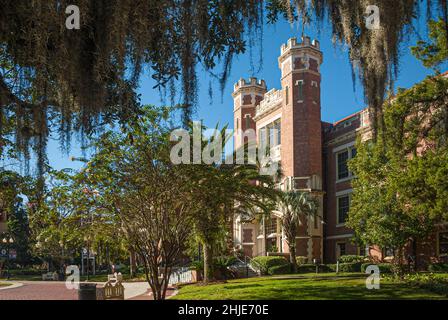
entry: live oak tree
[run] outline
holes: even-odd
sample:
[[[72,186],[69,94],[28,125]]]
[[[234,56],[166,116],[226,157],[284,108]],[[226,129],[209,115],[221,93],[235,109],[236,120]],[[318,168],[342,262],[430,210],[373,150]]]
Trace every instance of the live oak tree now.
[[[172,98],[179,78],[185,119],[191,117],[196,101],[197,84],[196,67],[199,63],[209,72],[222,62],[223,70],[218,76],[222,88],[230,72],[232,57],[245,51],[255,38],[261,39],[265,7],[268,21],[274,23],[280,15],[292,21],[296,18],[307,24],[317,24],[329,21],[335,41],[347,46],[353,69],[358,71],[375,125],[380,122],[383,100],[389,85],[393,82],[399,63],[399,47],[406,37],[412,34],[412,22],[422,15],[422,3],[426,3],[428,9],[435,9],[447,24],[447,0],[438,0],[436,9],[433,1],[402,0],[398,1],[379,0],[374,3],[380,8],[380,30],[370,30],[365,22],[366,10],[371,3],[367,0],[308,0],[228,1],[189,0],[174,1],[142,0],[110,1],[106,0],[18,1],[0,0],[0,95],[1,117],[15,118],[15,146],[29,160],[30,145],[37,151],[39,171],[43,172],[46,161],[45,147],[50,133],[59,133],[61,145],[68,149],[71,133],[78,132],[85,136],[102,128],[109,123],[124,122],[138,111],[138,97],[135,92],[144,69],[149,69],[158,87],[171,91]],[[66,8],[70,5],[77,5],[80,10],[80,30],[69,30],[65,28]],[[0,132],[3,138],[6,132]]]

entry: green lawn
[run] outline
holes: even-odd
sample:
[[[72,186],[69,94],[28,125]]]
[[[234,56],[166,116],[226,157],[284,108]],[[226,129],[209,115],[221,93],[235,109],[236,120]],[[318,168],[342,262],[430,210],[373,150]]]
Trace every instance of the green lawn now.
[[[6,287],[11,285],[12,284],[6,283],[1,283],[0,281],[0,287]]]
[[[311,274],[299,275],[231,280],[226,283],[216,284],[206,286],[200,285],[188,285],[181,288],[178,294],[172,299],[189,300],[300,300],[306,300],[361,299],[447,299],[447,297],[400,283],[395,283],[385,280],[381,280],[381,286],[379,290],[367,290],[365,284],[365,276],[361,274],[344,274],[346,275],[326,274],[319,275]]]

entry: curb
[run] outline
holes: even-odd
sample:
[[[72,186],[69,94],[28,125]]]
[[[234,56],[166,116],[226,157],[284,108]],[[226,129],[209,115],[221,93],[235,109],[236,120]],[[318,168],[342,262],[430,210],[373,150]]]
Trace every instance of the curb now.
[[[15,282],[3,282],[6,283],[11,283],[11,285],[4,287],[0,287],[0,291],[4,290],[8,290],[18,288],[23,286],[24,285],[23,283]]]

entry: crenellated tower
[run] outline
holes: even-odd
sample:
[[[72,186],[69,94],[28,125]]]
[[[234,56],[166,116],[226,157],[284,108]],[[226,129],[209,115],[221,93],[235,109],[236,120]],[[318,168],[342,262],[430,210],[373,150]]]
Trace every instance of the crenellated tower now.
[[[263,99],[265,94],[267,91],[267,87],[265,81],[252,77],[247,81],[244,79],[240,79],[234,86],[233,99],[234,97],[234,128],[237,133],[235,136],[234,147],[236,150],[244,144],[242,133],[249,129],[256,130],[256,125],[254,119],[257,107]]]
[[[281,54],[279,58],[279,65],[282,76],[281,80],[284,96],[282,110],[282,136],[285,143],[282,144],[282,169],[285,176],[292,177],[305,177],[315,175],[322,179],[322,153],[321,110],[320,88],[321,84],[320,66],[323,62],[323,55],[320,49],[320,45],[317,40],[311,41],[309,37],[304,37],[300,43],[294,37],[281,47]]]
[[[311,191],[320,203],[317,216],[305,218],[298,231],[298,235],[303,238],[297,241],[297,254],[307,256],[310,261],[323,258],[323,227],[321,223],[323,215],[323,204],[322,181],[323,176],[322,147],[321,96],[321,78],[320,67],[323,62],[323,57],[318,40],[311,41],[309,37],[303,37],[300,43],[294,37],[281,47],[281,54],[279,58],[279,66],[281,70],[281,80],[283,93],[282,114],[282,135],[281,166],[287,185],[291,188],[298,190],[302,189]],[[288,247],[284,244],[284,252],[288,252]]]

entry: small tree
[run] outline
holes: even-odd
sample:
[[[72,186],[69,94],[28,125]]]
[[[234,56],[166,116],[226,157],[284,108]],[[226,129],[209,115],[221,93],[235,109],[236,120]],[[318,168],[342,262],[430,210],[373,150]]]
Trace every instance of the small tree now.
[[[288,245],[290,253],[290,262],[293,268],[294,274],[297,270],[296,251],[296,239],[298,231],[298,228],[301,224],[301,218],[309,216],[316,215],[317,213],[318,204],[316,200],[311,197],[310,193],[306,192],[292,191],[287,192],[283,192],[279,194],[277,213],[280,215],[283,229],[285,233],[286,241]]]

